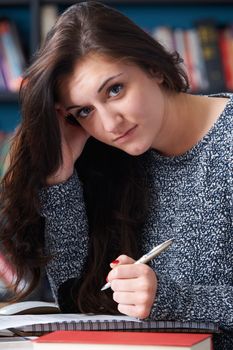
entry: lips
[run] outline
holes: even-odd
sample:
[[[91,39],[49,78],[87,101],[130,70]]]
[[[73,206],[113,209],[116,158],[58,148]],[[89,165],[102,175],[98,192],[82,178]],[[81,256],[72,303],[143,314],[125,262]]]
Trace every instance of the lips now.
[[[124,138],[125,137],[131,133],[137,126],[136,124],[135,126],[134,126],[126,131],[126,132],[121,135],[115,139],[114,138],[114,142]]]

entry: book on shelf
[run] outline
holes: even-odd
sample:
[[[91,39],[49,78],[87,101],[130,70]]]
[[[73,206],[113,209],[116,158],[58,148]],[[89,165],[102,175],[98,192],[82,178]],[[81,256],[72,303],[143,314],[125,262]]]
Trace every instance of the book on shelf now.
[[[13,135],[13,133],[11,132],[7,132],[0,130],[0,179],[3,177],[9,165],[9,151],[11,143],[11,139]],[[0,270],[1,272],[1,267]]]
[[[0,91],[5,91],[7,88],[6,82],[3,69],[2,70],[1,60],[2,62],[1,57],[1,51],[0,54]]]
[[[201,54],[199,38],[195,28],[186,29],[178,28],[173,28],[166,26],[158,26],[153,29],[152,33],[152,37],[156,39],[159,43],[163,45],[166,50],[171,53],[177,51],[181,57],[184,61],[184,67],[187,73],[189,79],[191,91],[194,92],[206,90],[208,87],[208,83],[205,70],[203,58],[202,58]]]
[[[22,80],[22,75],[26,65],[26,62],[22,47],[17,29],[14,23],[7,19],[0,19],[0,58],[1,70],[3,71],[3,75],[5,80],[7,90],[14,92],[18,91]]]
[[[33,349],[59,350],[60,349],[98,350],[111,349],[117,350],[130,349],[134,350],[138,349],[169,350],[211,350],[211,335],[207,334],[163,333],[152,333],[130,332],[98,332],[94,331],[90,332],[86,331],[58,331],[40,337],[33,341]]]
[[[166,26],[159,26],[154,28],[151,32],[152,37],[161,43],[165,48],[169,52],[177,51],[183,60],[183,66],[188,76],[190,84],[190,92],[197,93],[213,93],[226,90],[233,91],[233,25],[229,24],[224,27],[219,28],[213,20],[203,20],[195,22],[191,28],[174,28]]]
[[[196,74],[196,72],[194,62],[194,54],[193,50],[194,50],[193,44],[191,40],[191,29],[189,30],[183,30],[184,51],[184,59],[190,84],[191,89],[193,92],[198,90],[199,86],[198,77]]]
[[[174,45],[175,49],[179,54],[184,61],[184,67],[186,72],[188,73],[187,69],[187,62],[185,46],[184,35],[184,30],[181,28],[174,28],[173,34],[174,36]]]
[[[191,28],[184,31],[184,35],[185,51],[186,55],[185,56],[188,72],[189,72],[191,88],[192,92],[205,91],[209,88],[209,83],[207,77],[207,73],[202,54],[201,49],[199,37],[196,28]]]
[[[158,26],[154,28],[151,33],[152,37],[158,41],[167,51],[171,53],[175,51],[174,38],[173,34],[173,30],[171,27],[165,26]]]
[[[7,287],[13,283],[16,277],[16,275],[14,269],[11,265],[7,260],[3,253],[0,252],[0,278],[4,283],[6,286]]]
[[[233,26],[227,26],[229,27],[222,28],[220,31],[220,38],[219,43],[223,66],[224,73],[226,86],[227,90],[232,91],[233,91]]]
[[[225,91],[226,87],[225,82],[222,59],[220,52],[219,39],[219,32],[216,25],[214,21],[208,20],[204,20],[196,23],[196,26],[199,37],[201,47],[202,55],[203,57],[210,89],[213,93],[216,92]]]
[[[8,64],[6,56],[4,52],[4,47],[3,42],[1,36],[1,18],[0,21],[0,71],[2,83],[1,84],[1,91],[5,91],[9,90],[8,87],[7,79],[8,69]]]
[[[7,299],[12,293],[12,289],[10,286],[13,281],[15,277],[15,273],[14,270],[7,260],[4,255],[0,252],[0,300],[3,301]]]
[[[16,270],[15,269],[2,252],[0,252],[0,274],[1,288],[1,292],[0,296],[2,295],[4,299],[7,292],[11,293],[15,292],[12,286],[15,282],[17,278]],[[24,280],[23,280],[19,283],[17,291],[21,291],[27,284],[28,283]]]
[[[175,28],[174,31],[174,45],[176,50],[179,54],[183,60],[183,67],[187,74],[190,85],[190,89],[193,93],[201,89],[200,88],[194,60],[194,55],[193,50],[195,49],[191,40],[191,34],[192,34],[191,30],[187,30],[180,28]]]
[[[41,6],[40,22],[41,21],[40,25],[41,31],[41,42],[44,42],[45,39],[47,34],[52,27],[55,23],[58,17],[58,10],[57,5],[53,4],[45,4]]]

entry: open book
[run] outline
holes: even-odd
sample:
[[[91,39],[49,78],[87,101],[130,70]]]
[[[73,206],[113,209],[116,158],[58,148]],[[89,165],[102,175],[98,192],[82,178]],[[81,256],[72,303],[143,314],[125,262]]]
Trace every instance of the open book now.
[[[12,303],[14,304],[9,304],[0,308],[0,316],[3,315],[9,315],[7,316],[14,315],[35,314],[41,314],[58,313],[60,312],[59,308],[57,304],[52,302],[36,301],[22,301],[24,302]]]
[[[6,331],[10,331],[17,335],[21,335],[25,334],[30,335],[40,335],[48,332],[60,330],[67,330],[71,331],[76,330],[94,330],[111,331],[132,330],[137,331],[170,332],[207,333],[219,332],[218,325],[212,322],[205,322],[185,321],[187,322],[169,320],[165,321],[145,321],[123,315],[111,315],[75,314],[62,314],[56,304],[42,301],[26,301],[8,305],[0,309],[0,333],[2,334]]]
[[[76,330],[116,331],[127,330],[136,331],[169,332],[210,333],[219,332],[219,329],[217,325],[211,322],[199,322],[189,321],[185,322],[177,321],[145,321],[122,315],[115,316],[103,315],[79,314],[39,314],[35,315],[20,315],[0,316],[0,334],[5,330],[11,331],[13,334],[20,335],[42,335],[42,334],[58,330],[67,330],[71,331]]]

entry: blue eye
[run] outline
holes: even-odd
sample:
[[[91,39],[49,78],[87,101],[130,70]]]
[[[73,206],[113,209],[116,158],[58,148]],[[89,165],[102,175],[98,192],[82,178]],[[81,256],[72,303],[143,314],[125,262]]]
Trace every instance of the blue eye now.
[[[87,117],[92,110],[90,107],[85,107],[77,111],[76,116],[76,117],[85,118]]]
[[[109,88],[109,95],[110,97],[114,97],[118,95],[123,88],[123,85],[121,84],[116,84],[112,86]]]

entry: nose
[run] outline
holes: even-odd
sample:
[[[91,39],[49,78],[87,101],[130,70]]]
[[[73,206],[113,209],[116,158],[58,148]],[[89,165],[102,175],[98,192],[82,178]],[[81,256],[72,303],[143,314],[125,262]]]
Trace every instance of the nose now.
[[[114,134],[118,134],[123,120],[123,118],[122,114],[118,111],[112,108],[108,108],[104,107],[106,108],[101,108],[99,111],[99,116],[103,127],[106,132]]]

